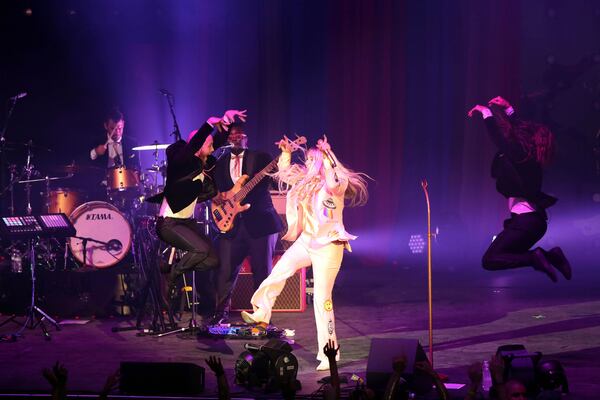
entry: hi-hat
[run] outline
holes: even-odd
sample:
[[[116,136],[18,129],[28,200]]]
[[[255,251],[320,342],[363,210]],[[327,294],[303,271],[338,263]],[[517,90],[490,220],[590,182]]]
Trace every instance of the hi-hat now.
[[[137,151],[146,151],[161,150],[165,149],[170,145],[168,144],[164,144],[154,143],[156,144],[137,146],[132,148],[132,150]]]

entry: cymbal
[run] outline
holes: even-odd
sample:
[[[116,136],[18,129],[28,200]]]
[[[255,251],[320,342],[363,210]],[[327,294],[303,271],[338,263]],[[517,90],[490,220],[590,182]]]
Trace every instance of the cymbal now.
[[[145,151],[162,150],[167,148],[170,144],[164,144],[154,143],[156,144],[137,146],[132,148],[132,150],[139,151]]]
[[[55,171],[70,174],[85,172],[94,172],[105,171],[101,167],[90,165],[68,164],[70,165],[63,165],[52,168]]]

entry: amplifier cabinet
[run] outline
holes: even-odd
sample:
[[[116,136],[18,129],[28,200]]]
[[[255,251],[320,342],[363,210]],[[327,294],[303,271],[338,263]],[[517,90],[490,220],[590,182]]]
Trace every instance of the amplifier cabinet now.
[[[275,312],[304,312],[306,309],[306,271],[303,267],[287,280],[283,290],[276,300],[273,310]],[[232,311],[253,310],[250,302],[251,298],[254,293],[254,284],[249,259],[245,258],[242,267],[238,276],[235,287],[232,293],[232,298],[231,307]],[[275,254],[272,261],[274,266],[281,256]]]

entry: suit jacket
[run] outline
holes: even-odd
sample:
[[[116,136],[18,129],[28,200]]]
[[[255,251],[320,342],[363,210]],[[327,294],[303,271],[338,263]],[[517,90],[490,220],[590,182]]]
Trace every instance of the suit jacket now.
[[[269,191],[271,181],[271,177],[265,177],[260,183],[251,190],[241,204],[251,204],[250,209],[237,216],[244,219],[246,228],[252,237],[259,237],[280,232],[283,228],[281,220],[274,208]],[[242,174],[246,174],[251,179],[262,169],[272,161],[272,157],[267,153],[250,149],[246,149],[244,153],[242,168]],[[214,175],[217,188],[219,192],[225,192],[231,189],[234,185],[230,175],[231,151],[227,150],[217,162]],[[234,235],[236,230],[234,225],[234,229],[229,234]]]
[[[150,198],[146,201],[160,204],[165,196],[171,210],[176,213],[182,210],[196,199],[201,202],[211,199],[217,192],[213,180],[211,168],[214,167],[215,159],[210,155],[205,166],[195,154],[202,146],[206,137],[211,133],[213,128],[206,122],[188,144],[185,140],[179,140],[171,145],[166,149],[167,161],[167,178],[164,192]],[[219,135],[215,135],[215,146],[219,146],[226,139]],[[204,170],[205,174],[204,181],[192,179]]]
[[[507,139],[495,116],[484,119],[489,134],[499,150],[496,154],[492,163],[491,174],[496,181],[496,187],[498,192],[506,197],[521,197],[543,210],[555,204],[558,199],[542,192],[543,170],[541,165],[535,159],[530,158],[519,143]],[[514,114],[509,121],[513,125],[519,122]]]

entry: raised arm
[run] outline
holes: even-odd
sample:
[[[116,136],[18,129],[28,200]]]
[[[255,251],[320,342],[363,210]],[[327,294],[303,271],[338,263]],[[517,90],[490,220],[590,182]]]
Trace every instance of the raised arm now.
[[[317,143],[317,147],[323,154],[323,162],[325,173],[326,186],[328,191],[333,194],[343,194],[347,188],[348,182],[346,178],[341,176],[337,173],[338,161],[334,153],[333,153],[325,135],[324,134],[323,139],[319,139]]]
[[[493,114],[489,107],[477,104],[468,113],[468,117],[474,117],[480,115],[483,119],[490,137],[492,141],[500,151],[515,161],[522,161],[526,156],[524,149],[515,141],[509,140],[507,136],[501,127],[497,119]],[[514,116],[514,110],[507,101],[500,97],[497,97],[489,101],[489,105],[497,105],[503,109],[507,116]]]
[[[289,139],[285,136],[279,141],[275,143],[281,151],[281,153],[278,159],[278,172],[279,170],[278,179],[281,181],[289,185],[295,183],[285,178],[288,176],[284,173],[291,167],[291,162],[292,146]]]

